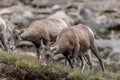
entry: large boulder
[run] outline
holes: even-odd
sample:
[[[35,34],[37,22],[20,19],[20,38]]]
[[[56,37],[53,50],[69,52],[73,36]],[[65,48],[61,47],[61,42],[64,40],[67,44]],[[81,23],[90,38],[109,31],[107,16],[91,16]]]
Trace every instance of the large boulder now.
[[[81,23],[82,23],[89,26],[92,30],[98,32],[99,28],[97,24],[96,25],[95,20],[96,14],[95,14],[89,9],[82,7],[84,8],[80,8],[79,13],[80,17],[81,15],[80,19]]]
[[[29,8],[23,5],[16,5],[9,8],[9,10],[13,12],[12,13],[9,19],[10,19],[11,22],[18,25],[22,25],[26,27],[27,26],[28,26],[31,20],[32,18],[33,20],[34,14],[32,12],[31,8]]]
[[[0,15],[11,14],[12,14],[12,12],[9,8],[5,8],[0,10]]]
[[[10,21],[16,25],[16,26],[21,27],[22,26],[27,27],[29,25],[30,21],[21,15],[15,14],[13,14],[12,16],[11,14]]]
[[[110,58],[112,60],[120,61],[120,50],[117,48],[113,48],[113,50],[109,53],[108,58]]]

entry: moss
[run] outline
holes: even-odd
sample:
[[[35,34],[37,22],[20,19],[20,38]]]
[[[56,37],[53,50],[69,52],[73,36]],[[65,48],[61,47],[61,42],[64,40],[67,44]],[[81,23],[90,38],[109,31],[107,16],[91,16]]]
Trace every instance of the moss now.
[[[45,72],[43,73],[53,73],[62,72],[66,72],[60,68],[58,68],[54,66],[50,65],[45,67],[41,65],[41,63],[35,58],[30,56],[24,55],[13,54],[3,53],[5,54],[1,53],[0,54],[0,62],[4,62],[8,64],[12,65],[17,68],[20,68],[27,67],[33,70]]]
[[[92,78],[89,80],[102,80],[100,78],[96,77]]]
[[[116,78],[118,80],[120,80],[120,74],[118,74]]]
[[[44,67],[41,71],[46,74],[53,73],[66,73],[63,69],[52,66],[48,66]]]
[[[5,59],[4,55],[0,53],[0,62],[4,62]]]

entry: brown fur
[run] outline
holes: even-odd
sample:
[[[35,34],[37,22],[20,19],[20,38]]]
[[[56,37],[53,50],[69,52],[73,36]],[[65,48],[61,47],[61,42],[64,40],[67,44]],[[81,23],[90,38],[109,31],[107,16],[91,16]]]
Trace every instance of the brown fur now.
[[[20,34],[21,39],[25,41],[29,41],[33,43],[34,44],[36,48],[37,54],[38,59],[39,59],[40,53],[39,49],[42,49],[40,48],[41,46],[41,40],[42,40],[44,45],[47,46],[53,41],[54,42],[55,41],[57,36],[61,30],[67,27],[68,26],[64,23],[65,22],[60,19],[58,19],[52,18],[54,19],[49,19],[39,20],[33,21],[29,27],[25,29],[24,28],[24,32]]]
[[[34,41],[38,43],[40,43],[40,41],[38,40],[42,39],[50,41],[55,41],[58,34],[63,28],[67,27],[67,25],[64,25],[63,22],[59,21],[61,20],[55,19],[46,19],[44,20],[39,20],[32,22],[32,23],[29,27],[25,29],[25,32],[21,34],[21,37],[25,40]],[[48,43],[44,41],[45,46],[46,44]]]
[[[71,55],[72,53],[73,57],[74,63],[75,61],[75,60],[78,56],[82,56],[86,55],[88,50],[91,49],[92,51],[98,59],[100,61],[100,65],[101,65],[103,71],[104,71],[104,67],[102,61],[102,60],[98,52],[98,50],[95,44],[94,40],[94,36],[85,25],[80,24],[72,27],[71,27],[63,29],[61,33],[59,34],[55,43],[53,46],[53,47],[50,48],[51,52],[54,54],[62,53],[67,59],[70,64],[71,64],[71,62],[68,57],[68,55]],[[73,69],[75,66],[74,64]]]

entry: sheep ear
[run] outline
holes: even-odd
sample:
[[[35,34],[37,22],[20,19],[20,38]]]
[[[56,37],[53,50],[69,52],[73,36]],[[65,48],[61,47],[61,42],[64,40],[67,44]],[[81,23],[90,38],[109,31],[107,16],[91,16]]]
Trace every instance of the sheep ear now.
[[[18,34],[20,34],[24,32],[24,31],[25,30],[21,29]]]
[[[41,47],[44,48],[45,48],[45,45],[43,43],[43,39],[41,39]]]
[[[15,32],[20,35],[20,34],[24,32],[24,30],[22,28],[21,30],[15,29]]]

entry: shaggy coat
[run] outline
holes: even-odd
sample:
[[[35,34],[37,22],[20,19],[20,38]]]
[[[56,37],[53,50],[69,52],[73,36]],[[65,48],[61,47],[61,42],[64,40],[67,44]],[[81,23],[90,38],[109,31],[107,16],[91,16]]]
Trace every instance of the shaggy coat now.
[[[100,55],[99,54],[98,50],[95,44],[94,35],[91,29],[89,28],[85,25],[80,24],[78,25],[63,29],[61,32],[58,36],[56,41],[52,47],[50,47],[50,52],[54,54],[54,55],[57,54],[61,53],[65,56],[69,63],[73,68],[75,67],[75,64],[72,66],[72,64],[69,58],[69,55],[72,55],[73,57],[73,62],[75,62],[75,58],[76,60],[78,56],[81,57],[79,56],[84,56],[89,53],[86,52],[90,49],[91,49],[91,50],[97,58],[99,61],[102,69],[104,72],[104,68],[102,60]]]
[[[28,41],[32,42],[35,46],[37,52],[37,56],[39,60],[40,52],[39,48],[40,50],[41,48],[41,40],[42,40],[44,45],[47,47],[50,43],[50,42],[54,42],[55,41],[57,36],[62,30],[63,29],[67,27],[66,23],[62,20],[61,19],[49,18],[50,19],[39,20],[33,21],[28,28],[27,28],[22,31],[17,31],[17,30],[14,32],[13,32],[12,36],[13,34],[12,38],[12,42],[15,42],[11,45],[11,49],[12,49],[14,50],[16,46],[20,43],[20,40],[27,41]],[[14,38],[18,37],[17,40]]]

